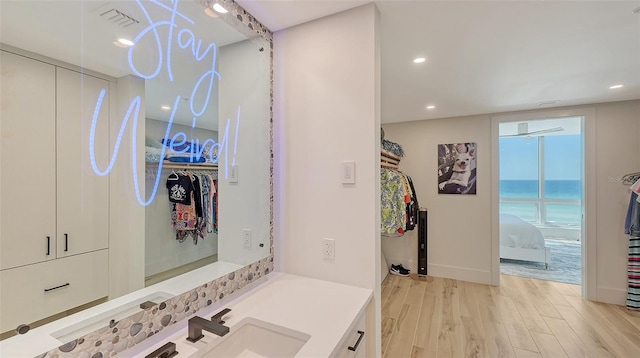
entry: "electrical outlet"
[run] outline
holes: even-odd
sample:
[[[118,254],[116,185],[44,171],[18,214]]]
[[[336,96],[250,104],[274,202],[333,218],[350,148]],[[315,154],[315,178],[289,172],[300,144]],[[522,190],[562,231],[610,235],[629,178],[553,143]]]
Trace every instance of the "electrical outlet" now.
[[[325,260],[335,260],[335,240],[333,239],[327,238],[323,238],[322,241],[322,255]]]
[[[252,247],[251,246],[251,230],[249,229],[243,229],[242,232],[242,241],[243,247],[248,248]]]

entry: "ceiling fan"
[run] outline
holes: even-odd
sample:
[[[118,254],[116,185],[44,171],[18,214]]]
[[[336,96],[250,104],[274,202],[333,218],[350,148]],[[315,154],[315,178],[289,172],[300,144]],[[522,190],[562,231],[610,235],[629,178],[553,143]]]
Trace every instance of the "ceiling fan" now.
[[[518,123],[517,134],[500,135],[500,137],[509,137],[532,136],[536,136],[544,134],[557,132],[564,131],[564,127],[555,127],[541,130],[533,131],[528,131],[528,123]]]

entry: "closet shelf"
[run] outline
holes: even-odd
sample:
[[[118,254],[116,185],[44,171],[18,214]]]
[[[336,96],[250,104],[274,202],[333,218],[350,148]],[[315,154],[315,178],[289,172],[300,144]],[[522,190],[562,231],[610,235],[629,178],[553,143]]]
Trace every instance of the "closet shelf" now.
[[[394,169],[398,169],[399,167],[399,166],[395,164],[383,163],[381,161],[381,167],[385,168]]]
[[[401,158],[398,156],[381,148],[381,155],[380,159],[381,163],[381,167],[389,168],[394,169],[398,169],[400,161]]]
[[[168,169],[198,170],[218,170],[218,164],[206,163],[181,163],[165,161],[162,166],[163,168]],[[146,163],[146,168],[151,168],[158,167],[159,163]]]
[[[381,148],[381,156],[388,158],[393,159],[399,162],[401,159],[402,158],[386,150]]]

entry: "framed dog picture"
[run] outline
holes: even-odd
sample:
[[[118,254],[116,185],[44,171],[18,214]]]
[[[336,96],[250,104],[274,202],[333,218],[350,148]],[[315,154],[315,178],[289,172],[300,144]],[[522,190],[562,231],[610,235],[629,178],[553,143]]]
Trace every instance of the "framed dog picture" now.
[[[438,194],[459,194],[476,195],[476,189],[477,146],[476,143],[456,143],[452,144],[438,144]]]

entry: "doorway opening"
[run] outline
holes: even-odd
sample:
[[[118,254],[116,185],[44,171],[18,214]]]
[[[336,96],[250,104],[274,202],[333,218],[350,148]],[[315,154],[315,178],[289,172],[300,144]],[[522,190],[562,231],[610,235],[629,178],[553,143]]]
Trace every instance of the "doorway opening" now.
[[[577,116],[503,123],[499,123],[499,188],[500,272],[505,274],[582,285],[582,261],[584,197],[584,117]]]

